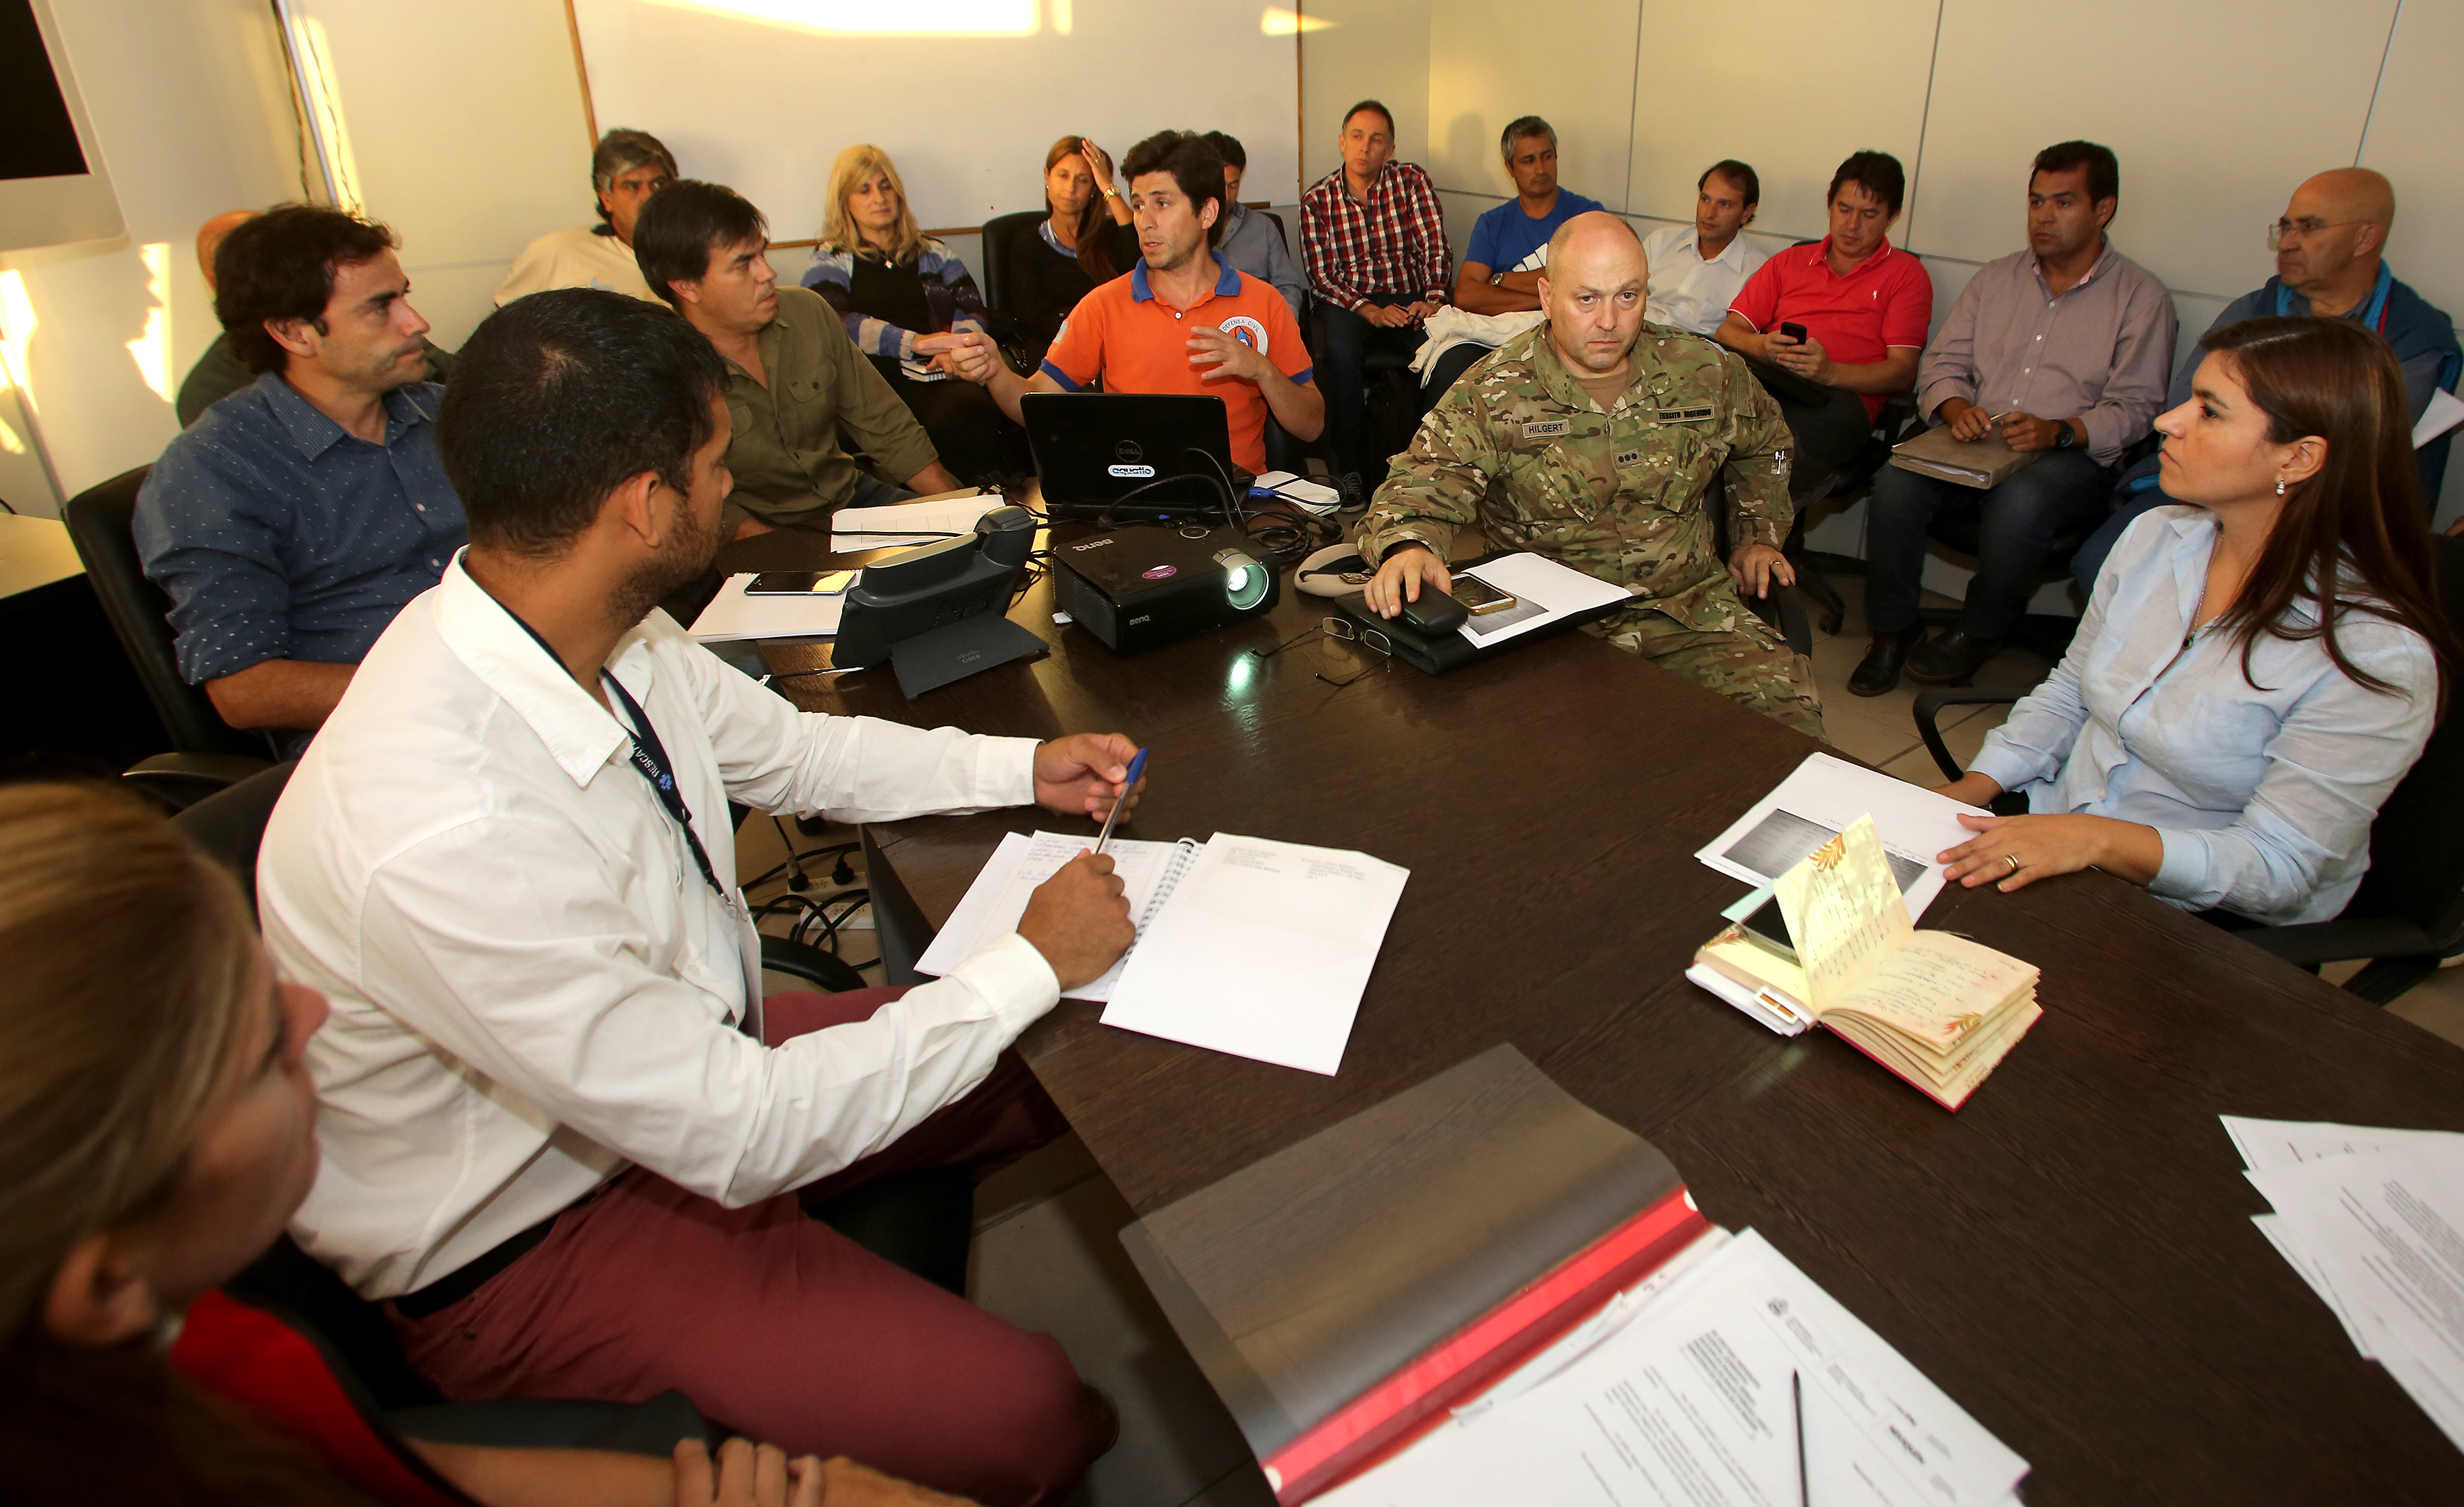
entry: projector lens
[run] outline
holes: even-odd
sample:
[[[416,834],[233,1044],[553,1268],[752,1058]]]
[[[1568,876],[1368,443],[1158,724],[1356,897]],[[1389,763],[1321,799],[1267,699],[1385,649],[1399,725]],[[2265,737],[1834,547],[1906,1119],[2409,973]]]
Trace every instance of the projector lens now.
[[[1223,551],[1216,557],[1227,570],[1226,591],[1229,602],[1237,610],[1245,611],[1255,607],[1265,599],[1273,579],[1265,567],[1236,551]]]

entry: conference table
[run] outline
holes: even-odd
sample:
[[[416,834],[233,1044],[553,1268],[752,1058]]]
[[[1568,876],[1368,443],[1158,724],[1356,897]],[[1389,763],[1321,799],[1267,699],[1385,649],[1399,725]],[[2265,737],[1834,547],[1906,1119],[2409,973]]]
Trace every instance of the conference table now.
[[[1153,751],[1147,790],[1126,832],[1163,841],[1228,832],[1364,851],[1412,870],[1337,1073],[1326,1078],[1104,1027],[1096,1005],[1064,1000],[1018,1047],[1128,1204],[1143,1215],[1504,1041],[1577,1098],[1661,1148],[1715,1223],[1758,1231],[2031,1464],[2029,1503],[2464,1501],[2464,1458],[2380,1366],[2361,1359],[2332,1315],[2249,1220],[2263,1211],[2218,1114],[2464,1130],[2464,1051],[2100,872],[2069,876],[2014,892],[1947,890],[1924,918],[2037,965],[2044,1018],[1955,1115],[1822,1032],[1784,1039],[1684,980],[1681,972],[1745,887],[1692,856],[1819,745],[1576,630],[1436,678],[1320,631],[1324,601],[1288,591],[1269,615],[1124,658],[1054,617],[1050,580],[1035,583],[1010,613],[1050,649],[906,702],[887,667],[830,677],[824,644],[763,644],[780,688],[802,709],[1022,736],[1118,730]],[[1029,808],[878,826],[885,858],[935,923],[947,916],[1003,833],[1093,827]],[[768,535],[729,546],[721,564],[735,570],[851,564],[815,535]]]

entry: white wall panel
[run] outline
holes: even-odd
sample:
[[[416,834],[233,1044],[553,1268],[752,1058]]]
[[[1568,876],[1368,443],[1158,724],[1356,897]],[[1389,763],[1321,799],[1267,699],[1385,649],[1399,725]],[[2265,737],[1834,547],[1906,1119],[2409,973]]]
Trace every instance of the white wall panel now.
[[[1558,133],[1560,184],[1618,210],[1625,203],[1634,99],[1629,88],[1637,39],[1638,0],[1555,0],[1544,27],[1488,0],[1434,0],[1428,8],[1430,147],[1426,164],[1441,187],[1508,196],[1515,191],[1499,151],[1498,135],[1508,122],[1529,113],[1545,117]]]
[[[493,307],[492,293],[514,254],[538,234],[595,218],[588,163],[592,144],[562,8],[553,0],[432,0],[407,7],[385,0],[293,0],[294,15],[321,33],[352,175],[366,211],[397,230],[416,306],[435,326],[432,339],[453,348]]]
[[[574,0],[599,122],[649,129],[674,149],[688,174],[729,183],[764,209],[779,239],[813,237],[822,223],[829,165],[841,148],[859,141],[881,144],[898,164],[919,220],[929,228],[978,224],[997,213],[1041,207],[1045,151],[1063,134],[1088,134],[1117,160],[1142,137],[1166,128],[1224,129],[1243,141],[1260,197],[1287,198],[1295,171],[1296,43],[1290,32],[1269,34],[1262,6],[1219,4],[1149,7],[1123,0],[1049,0],[1017,9],[1026,32],[924,32],[929,5],[899,11],[891,23],[920,30],[866,34],[761,20],[752,0]],[[975,6],[988,16],[1012,8]]]
[[[2405,0],[2360,162],[2387,175],[2395,187],[2399,208],[2387,256],[2397,274],[2452,316],[2464,314],[2464,173],[2458,172],[2457,154],[2464,142],[2464,0]]]
[[[1396,114],[1397,158],[1426,164],[1429,155],[1430,31],[1427,0],[1309,0],[1300,6],[1309,29],[1301,35],[1301,190],[1341,165],[1337,142],[1345,112],[1358,99],[1377,98]]]
[[[1793,238],[1819,237],[1828,229],[1823,194],[1839,161],[1864,148],[1892,152],[1914,176],[1923,130],[1927,75],[1939,8],[1938,0],[1870,0],[1845,7],[1821,0],[1724,0],[1717,4],[1644,0],[1640,10],[1640,59],[1635,82],[1634,157],[1627,207],[1634,213],[1690,220],[1702,169],[1726,157],[1753,165],[1763,185],[1757,229]],[[2021,26],[2021,13],[2006,11],[2006,25]],[[1903,241],[1914,226],[1904,222],[1893,238]],[[1617,72],[1603,59],[1601,76]]]
[[[2122,163],[2123,197],[2115,242],[2171,287],[2233,296],[2264,281],[2274,267],[2262,234],[2301,177],[2355,162],[2396,0],[2347,0],[2326,7],[2297,0],[2246,0],[2230,7],[2125,0],[2077,0],[2061,8],[2057,25],[2020,24],[2017,12],[1991,0],[1946,0],[1911,245],[1922,251],[1990,261],[2021,247],[2028,163],[2043,145],[2078,137],[2112,146]],[[2091,54],[2064,49],[2057,35],[2108,39]],[[2453,95],[2455,57],[2435,65],[2440,87]]]

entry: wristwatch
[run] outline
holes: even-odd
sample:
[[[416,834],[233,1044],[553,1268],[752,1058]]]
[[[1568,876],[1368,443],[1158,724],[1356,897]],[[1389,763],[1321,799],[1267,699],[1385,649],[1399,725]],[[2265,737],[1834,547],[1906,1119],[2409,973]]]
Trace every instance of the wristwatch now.
[[[1104,197],[1117,199],[1119,195],[1117,188],[1107,185],[1101,191]]]
[[[2071,424],[2066,420],[2057,422],[2057,432],[2052,448],[2058,449],[2069,449],[2077,445],[2077,433]]]

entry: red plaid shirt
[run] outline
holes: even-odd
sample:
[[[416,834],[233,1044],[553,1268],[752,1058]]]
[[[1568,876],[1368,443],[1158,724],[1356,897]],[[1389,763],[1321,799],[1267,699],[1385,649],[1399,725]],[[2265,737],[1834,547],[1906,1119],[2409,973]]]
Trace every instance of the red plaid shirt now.
[[[1373,185],[1366,205],[1351,197],[1340,167],[1307,190],[1302,205],[1302,255],[1309,283],[1318,298],[1346,311],[1375,295],[1406,295],[1442,303],[1451,285],[1451,255],[1445,236],[1440,201],[1424,169],[1411,163],[1390,162]]]

